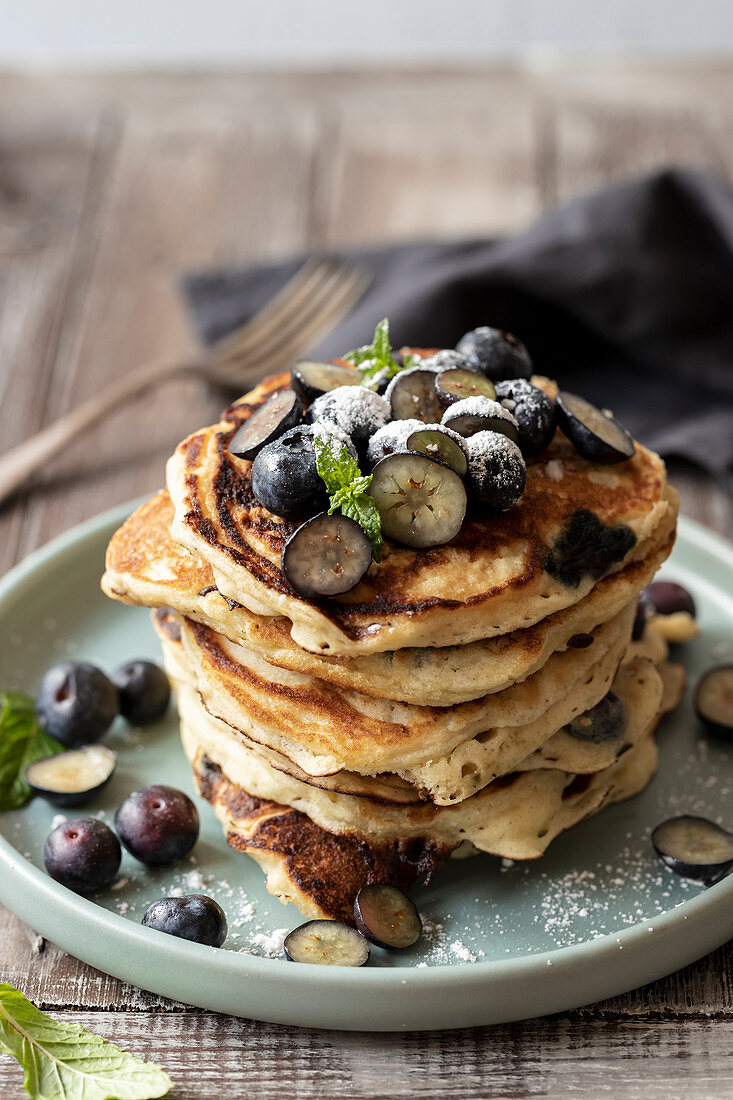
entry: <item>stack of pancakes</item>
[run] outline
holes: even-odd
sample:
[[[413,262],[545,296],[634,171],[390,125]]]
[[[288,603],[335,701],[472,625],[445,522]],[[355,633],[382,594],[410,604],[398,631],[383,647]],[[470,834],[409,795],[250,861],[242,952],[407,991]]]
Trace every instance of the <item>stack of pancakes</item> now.
[[[417,550],[385,541],[382,562],[342,598],[304,600],[290,588],[280,569],[281,548],[296,526],[266,511],[251,494],[250,462],[229,455],[228,444],[236,430],[271,393],[290,384],[287,374],[269,379],[225,412],[220,422],[183,440],[168,464],[166,489],[140,508],[114,536],[109,546],[103,590],[122,602],[151,606],[178,702],[183,743],[200,790],[220,816],[230,844],[262,864],[270,891],[308,915],[349,919],[356,890],[371,880],[406,886],[429,878],[448,858],[484,852],[516,860],[537,859],[554,837],[608,803],[630,797],[645,786],[656,767],[655,724],[679,699],[684,679],[680,667],[668,664],[665,638],[653,622],[632,642],[637,597],[672,549],[678,505],[660,458],[639,444],[634,458],[614,466],[597,465],[581,457],[560,431],[544,454],[528,463],[526,491],[520,503],[505,514],[468,518],[458,536],[445,546]],[[579,737],[568,725],[600,702],[613,689],[625,705],[626,729],[610,738]]]

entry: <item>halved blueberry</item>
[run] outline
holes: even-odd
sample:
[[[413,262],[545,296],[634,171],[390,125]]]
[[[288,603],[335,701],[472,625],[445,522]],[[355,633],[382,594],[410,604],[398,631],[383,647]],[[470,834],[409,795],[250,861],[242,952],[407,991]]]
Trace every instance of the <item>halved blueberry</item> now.
[[[308,405],[322,394],[344,386],[361,386],[361,373],[351,368],[326,362],[302,360],[295,363],[291,371],[291,386],[304,404]]]
[[[665,616],[680,613],[687,613],[694,619],[696,615],[696,607],[694,599],[687,589],[678,583],[667,581],[654,581],[644,591],[644,596],[653,613]]]
[[[457,401],[448,407],[443,414],[441,424],[450,428],[462,437],[467,438],[479,432],[495,432],[503,434],[518,445],[519,433],[517,422],[513,415],[495,400],[482,396],[475,396]]]
[[[682,876],[710,885],[719,880],[733,868],[733,834],[713,822],[701,817],[683,815],[667,820],[656,827],[651,835],[652,843],[658,856],[669,868]]]
[[[573,719],[565,728],[570,735],[578,739],[599,743],[619,738],[624,734],[626,727],[626,713],[624,705],[619,696],[613,691],[609,691],[607,695],[594,707]]]
[[[281,568],[286,578],[295,591],[307,599],[340,595],[354,588],[368,571],[372,558],[372,544],[362,527],[352,519],[337,513],[330,515],[324,512],[300,526],[285,543],[281,559]]]
[[[453,349],[443,349],[430,356],[424,358],[420,361],[420,365],[425,368],[438,372],[452,368],[473,369],[470,362],[466,356],[459,352]]]
[[[698,683],[695,696],[695,708],[698,717],[707,730],[716,736],[733,738],[733,664],[710,669],[702,676]]]
[[[277,439],[299,423],[303,415],[303,407],[299,397],[292,389],[287,389],[275,393],[246,420],[235,433],[229,444],[230,453],[240,459],[253,460],[263,447]]]
[[[493,383],[485,376],[474,370],[458,368],[452,368],[438,372],[435,379],[435,387],[437,396],[441,406],[447,407],[455,402],[469,397],[483,396],[493,400],[496,396],[496,391]]]
[[[519,445],[525,457],[536,457],[550,444],[555,432],[557,416],[556,404],[540,389],[524,379],[514,379],[498,382],[496,388],[496,400],[516,418],[519,434]]]
[[[435,383],[436,374],[434,370],[421,367],[415,367],[403,371],[390,382],[385,394],[386,399],[390,401],[392,417],[396,420],[415,419],[431,424],[438,422],[442,414],[442,407],[436,394]]]
[[[91,744],[36,761],[26,768],[26,779],[33,793],[56,806],[64,808],[75,807],[89,801],[105,787],[115,770],[117,757],[113,751],[104,746]]]
[[[450,541],[460,530],[465,516],[467,500],[465,487],[459,475],[443,463],[416,453],[398,453],[386,457],[375,466],[368,492],[374,498],[380,513],[383,532],[389,537],[410,547],[425,547],[441,545]]]
[[[310,920],[289,933],[284,942],[284,954],[287,959],[294,962],[319,965],[361,967],[369,960],[370,950],[367,940],[355,929],[341,921],[331,920]]]
[[[413,431],[406,440],[406,449],[424,454],[429,457],[442,461],[462,477],[466,475],[468,469],[466,454],[463,448],[461,438],[450,429],[436,425],[429,426]]]
[[[636,449],[635,443],[629,432],[611,416],[604,413],[581,396],[560,390],[556,401],[559,426],[581,455],[589,460],[602,464],[620,463],[634,456]]]
[[[406,949],[414,945],[420,937],[422,930],[422,923],[419,912],[413,902],[400,890],[390,885],[374,883],[364,886],[359,891],[354,903],[354,916],[357,927],[364,937],[377,946],[394,950]]]
[[[493,381],[518,378],[529,378],[532,373],[532,363],[525,345],[513,334],[487,326],[482,326],[465,334],[457,343],[457,350],[466,356],[473,367],[480,370]]]

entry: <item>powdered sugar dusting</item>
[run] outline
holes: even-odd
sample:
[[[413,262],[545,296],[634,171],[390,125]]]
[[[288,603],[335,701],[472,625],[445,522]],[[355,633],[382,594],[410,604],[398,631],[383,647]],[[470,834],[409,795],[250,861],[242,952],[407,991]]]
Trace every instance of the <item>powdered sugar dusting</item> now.
[[[358,386],[343,386],[318,397],[310,407],[308,417],[311,422],[321,421],[333,423],[350,437],[366,441],[371,435],[390,420],[391,412],[389,403],[386,398],[367,388]]]
[[[421,360],[420,366],[437,372],[443,370],[456,368],[472,370],[473,368],[467,357],[461,353],[455,350],[445,349]]]
[[[562,480],[564,473],[562,461],[558,459],[553,459],[548,462],[544,468],[548,478],[557,482]]]
[[[389,454],[406,449],[407,438],[415,431],[425,428],[425,423],[417,419],[394,420],[379,429],[372,437],[369,442],[367,453],[368,460],[373,465]]]
[[[461,416],[484,417],[508,422],[518,429],[516,418],[498,402],[482,395],[474,395],[455,402],[449,406],[443,417],[443,423],[447,423],[454,418]]]
[[[350,457],[356,461],[358,456],[356,449],[348,435],[332,422],[316,420],[312,429],[314,438],[328,447],[334,457],[338,456],[343,446],[345,446]]]
[[[496,486],[499,493],[523,488],[525,464],[518,446],[503,433],[492,431],[481,431],[464,440],[465,449],[468,457],[469,474],[479,486],[489,480]]]

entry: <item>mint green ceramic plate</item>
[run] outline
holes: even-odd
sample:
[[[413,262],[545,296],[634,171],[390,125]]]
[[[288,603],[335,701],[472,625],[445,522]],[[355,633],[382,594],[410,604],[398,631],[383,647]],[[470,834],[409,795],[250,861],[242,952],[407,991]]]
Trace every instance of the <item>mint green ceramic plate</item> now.
[[[574,1008],[633,988],[692,962],[733,936],[733,877],[705,890],[661,868],[648,842],[652,826],[675,813],[691,812],[733,825],[733,747],[701,739],[688,700],[660,727],[661,767],[644,795],[609,809],[557,840],[546,857],[534,864],[508,866],[486,856],[452,864],[431,887],[414,894],[426,922],[426,936],[410,953],[390,954],[374,949],[369,966],[358,970],[288,964],[278,953],[284,931],[300,923],[299,913],[268,896],[258,866],[227,848],[213,812],[199,800],[203,828],[193,862],[152,872],[125,855],[118,882],[93,900],[79,897],[52,881],[43,871],[42,848],[58,812],[38,799],[19,812],[0,815],[0,899],[41,934],[84,961],[143,988],[208,1009],[292,1025],[375,1030],[446,1028],[508,1021]],[[72,531],[28,559],[0,583],[0,666],[3,686],[34,693],[44,668],[67,656],[90,659],[110,670],[134,656],[158,657],[158,647],[146,611],[112,604],[99,591],[106,541],[130,509],[121,507]],[[690,587],[698,601],[703,635],[680,653],[693,681],[710,664],[733,660],[733,548],[703,528],[683,520],[675,553],[663,572]],[[120,754],[112,785],[86,810],[112,822],[115,807],[133,789],[162,780],[194,794],[188,768],[178,744],[175,714],[147,730],[132,730],[119,719],[104,741]],[[210,949],[147,930],[138,923],[147,904],[170,891],[205,892],[218,899],[229,917],[230,934],[224,949]]]

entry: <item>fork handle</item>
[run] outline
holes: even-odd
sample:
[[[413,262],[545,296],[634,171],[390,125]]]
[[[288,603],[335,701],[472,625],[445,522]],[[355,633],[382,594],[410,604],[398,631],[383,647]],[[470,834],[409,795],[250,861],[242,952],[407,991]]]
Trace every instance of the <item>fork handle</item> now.
[[[141,365],[117,379],[49,425],[0,456],[0,504],[4,501],[65,446],[71,443],[86,429],[98,422],[100,418],[126,401],[136,397],[166,378],[200,369],[200,362],[171,360]]]

